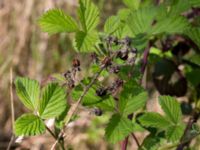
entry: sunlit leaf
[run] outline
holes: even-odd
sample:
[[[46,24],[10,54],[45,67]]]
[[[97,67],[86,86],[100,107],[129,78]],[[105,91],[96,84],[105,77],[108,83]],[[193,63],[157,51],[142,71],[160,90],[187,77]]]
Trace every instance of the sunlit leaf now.
[[[49,83],[51,84],[46,85],[43,90],[42,96],[39,107],[39,113],[41,117],[45,119],[52,118],[59,116],[65,109],[67,105],[66,102],[66,95],[65,90],[58,85],[59,84],[53,83]]]
[[[15,81],[16,91],[19,98],[24,105],[31,110],[36,110],[37,108],[38,103],[39,99],[40,89],[39,83],[35,80],[32,80],[28,78],[17,77]]]
[[[99,22],[99,11],[97,7],[97,6],[94,5],[91,1],[92,0],[79,0],[79,4],[80,6],[78,10],[78,13],[81,24],[84,31],[87,32],[91,31],[95,29]]]
[[[95,31],[91,33],[87,33],[82,31],[78,31],[80,32],[77,32],[75,37],[74,46],[77,51],[84,52],[92,52],[96,51],[95,46],[95,45],[98,41],[98,35]]]
[[[45,125],[42,120],[38,117],[32,114],[25,114],[23,115],[16,120],[14,127],[15,131],[15,135],[20,136],[29,136],[38,135],[44,133],[45,129]]]
[[[39,19],[39,24],[41,28],[44,32],[49,32],[47,33],[52,34],[62,32],[74,32],[78,31],[78,27],[75,21],[72,17],[68,15],[63,11],[59,9],[51,9],[44,13]]]

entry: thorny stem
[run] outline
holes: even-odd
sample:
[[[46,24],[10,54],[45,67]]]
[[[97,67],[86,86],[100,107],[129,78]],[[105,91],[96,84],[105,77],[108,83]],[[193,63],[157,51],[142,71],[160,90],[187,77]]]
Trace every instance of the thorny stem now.
[[[101,73],[106,67],[104,64],[99,71],[99,72],[96,73],[93,77],[91,81],[88,85],[84,90],[82,94],[79,98],[77,102],[71,106],[65,119],[64,120],[65,124],[63,128],[56,139],[56,140],[52,147],[51,146],[51,150],[55,149],[56,144],[58,143],[61,137],[63,137],[65,128],[66,128],[67,123],[68,124],[72,117],[75,113],[78,107],[82,101],[84,97],[95,82]]]

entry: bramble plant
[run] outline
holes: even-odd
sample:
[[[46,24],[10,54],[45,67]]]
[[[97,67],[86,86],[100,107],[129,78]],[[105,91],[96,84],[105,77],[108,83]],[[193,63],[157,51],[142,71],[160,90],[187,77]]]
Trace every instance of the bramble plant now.
[[[200,0],[123,0],[126,7],[119,10],[115,16],[110,16],[105,22],[103,31],[98,31],[97,27],[100,21],[100,13],[98,7],[93,4],[90,0],[79,0],[79,4],[77,14],[78,21],[60,9],[51,9],[44,13],[38,20],[40,26],[43,31],[52,34],[64,32],[73,33],[74,37],[73,44],[74,49],[79,53],[90,53],[91,59],[89,69],[94,75],[86,75],[77,79],[77,74],[82,71],[81,62],[77,59],[73,60],[72,67],[63,74],[53,74],[50,82],[42,88],[38,81],[22,77],[18,77],[15,82],[16,90],[18,96],[21,101],[31,112],[23,115],[16,120],[14,128],[16,136],[30,136],[43,134],[47,130],[55,139],[52,149],[59,145],[62,150],[67,149],[64,139],[67,126],[77,114],[80,104],[86,108],[93,108],[96,115],[101,116],[106,112],[110,112],[111,116],[109,121],[105,129],[105,137],[108,142],[114,143],[121,142],[121,149],[126,150],[129,138],[132,137],[140,150],[175,149],[180,150],[190,146],[191,141],[197,137],[200,133],[197,122],[200,114],[199,88],[200,86],[200,25],[198,13],[199,13]],[[153,82],[157,91],[161,94],[158,99],[163,112],[162,114],[157,112],[150,112],[145,108],[150,94],[144,85],[148,84],[147,79]],[[140,144],[134,132],[145,132],[149,133]],[[54,129],[50,129],[45,123],[45,121],[55,117]],[[189,101],[185,102],[180,102],[176,98],[187,94]],[[185,114],[190,116],[188,121],[183,121]],[[108,83],[109,80],[113,81]]]

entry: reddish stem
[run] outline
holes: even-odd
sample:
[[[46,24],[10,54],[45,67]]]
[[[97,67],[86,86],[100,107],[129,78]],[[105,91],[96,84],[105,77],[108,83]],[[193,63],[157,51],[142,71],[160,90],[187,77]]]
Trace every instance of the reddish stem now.
[[[142,64],[141,73],[144,74],[145,70],[148,60],[148,58],[150,50],[150,45],[149,43],[145,50],[143,55]]]
[[[128,141],[128,137],[126,137],[123,141],[121,145],[121,150],[126,150],[127,149]]]

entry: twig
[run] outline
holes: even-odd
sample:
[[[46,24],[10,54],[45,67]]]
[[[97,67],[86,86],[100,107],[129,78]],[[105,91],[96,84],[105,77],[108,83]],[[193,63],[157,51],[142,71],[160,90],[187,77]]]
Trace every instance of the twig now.
[[[49,127],[45,125],[45,127],[47,130],[55,140],[57,140],[57,136],[53,133]],[[61,148],[64,150],[65,150],[64,145],[64,143],[59,140],[58,139],[58,143],[59,143]],[[56,144],[54,147],[55,149]]]
[[[13,71],[11,67],[10,69],[10,95],[11,105],[11,109],[12,123],[12,131],[14,131],[14,125],[15,119],[14,106],[13,92],[13,87],[12,89],[13,83]]]
[[[13,81],[13,71],[11,67],[10,69],[10,97],[11,111],[11,117],[12,131],[12,135],[10,141],[8,145],[7,150],[10,150],[11,147],[15,137],[13,133],[14,129],[14,123],[15,119],[14,110],[14,106],[13,91],[13,87],[12,89]]]
[[[8,145],[7,150],[10,150],[13,142],[15,138],[15,137],[16,136],[12,135]]]
[[[100,71],[96,73],[92,79],[92,80],[88,86],[87,85],[79,99],[78,100],[75,104],[71,106],[70,110],[69,110],[67,115],[65,119],[64,118],[65,125],[61,131],[53,145],[52,144],[51,150],[54,150],[61,137],[62,137],[67,124],[68,124],[72,117],[75,113],[79,105],[82,101],[84,97],[87,93],[96,80],[104,69],[105,69],[106,66],[105,65],[101,67]]]
[[[47,130],[55,140],[57,139],[56,135],[52,132],[50,128],[47,128],[49,127],[45,125],[45,127]]]
[[[188,134],[190,130],[191,129],[193,124],[196,123],[199,117],[200,113],[199,112],[195,112],[195,110],[192,116],[191,116],[187,124],[187,128],[186,126],[183,136],[181,137],[180,144],[178,145],[176,150],[183,150],[185,146],[187,146],[190,142],[192,139],[186,142],[185,143],[185,138]]]
[[[138,147],[139,148],[140,148],[140,144],[137,138],[133,132],[132,134],[131,134],[135,141]]]

